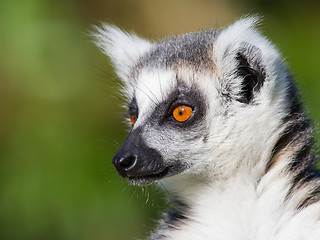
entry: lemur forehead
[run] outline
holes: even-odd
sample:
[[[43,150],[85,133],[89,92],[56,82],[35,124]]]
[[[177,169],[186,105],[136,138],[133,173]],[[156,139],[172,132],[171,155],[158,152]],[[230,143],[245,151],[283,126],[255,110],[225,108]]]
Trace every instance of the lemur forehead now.
[[[217,31],[213,30],[208,31],[195,33],[190,33],[179,36],[174,37],[170,39],[164,40],[158,44],[155,45],[145,56],[141,58],[137,66],[137,69],[145,67],[160,68],[168,68],[172,69],[183,66],[191,68],[196,70],[209,69],[214,69],[214,66],[212,58],[213,50],[213,43],[215,38],[216,32]]]
[[[159,68],[155,69],[145,68],[141,70],[136,84],[133,98],[139,108],[139,113],[143,114],[151,111],[159,105],[160,103],[168,101],[174,92],[177,93],[187,93],[190,89],[194,89],[199,84],[197,80],[199,76],[197,76],[191,71],[186,69],[180,68],[176,70],[170,69],[161,69]]]

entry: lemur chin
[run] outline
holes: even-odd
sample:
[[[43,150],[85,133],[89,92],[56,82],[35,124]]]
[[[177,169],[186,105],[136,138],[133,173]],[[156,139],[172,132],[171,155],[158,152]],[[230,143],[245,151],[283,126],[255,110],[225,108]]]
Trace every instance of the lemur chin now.
[[[242,19],[223,29],[214,29],[202,32],[190,33],[158,41],[145,40],[131,33],[124,32],[117,27],[103,24],[95,28],[93,35],[96,45],[110,58],[123,85],[122,92],[126,99],[128,112],[128,122],[132,127],[122,146],[113,158],[113,163],[119,175],[134,184],[144,185],[161,181],[171,193],[172,207],[151,236],[150,240],[205,240],[209,239],[282,240],[320,239],[320,177],[314,166],[316,160],[313,127],[301,104],[299,95],[294,82],[278,51],[256,28],[258,20],[254,16]]]

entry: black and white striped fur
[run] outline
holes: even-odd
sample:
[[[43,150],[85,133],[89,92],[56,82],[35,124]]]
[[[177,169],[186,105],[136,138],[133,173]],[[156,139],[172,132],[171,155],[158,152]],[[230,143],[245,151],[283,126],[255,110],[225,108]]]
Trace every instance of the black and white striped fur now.
[[[164,239],[172,240],[239,239],[268,239],[277,240],[320,239],[320,177],[314,166],[317,160],[313,135],[313,127],[301,104],[299,95],[294,82],[277,49],[255,29],[257,19],[248,17],[240,20],[225,29],[185,34],[160,41],[150,42],[109,25],[98,26],[94,35],[97,46],[111,58],[117,73],[124,83],[123,93],[127,99],[129,114],[138,115],[136,123],[113,160],[119,174],[135,184],[149,184],[156,181],[162,181],[172,194],[172,208],[149,239],[153,240]],[[176,122],[172,116],[172,108],[180,104],[191,106],[194,114],[184,123]]]

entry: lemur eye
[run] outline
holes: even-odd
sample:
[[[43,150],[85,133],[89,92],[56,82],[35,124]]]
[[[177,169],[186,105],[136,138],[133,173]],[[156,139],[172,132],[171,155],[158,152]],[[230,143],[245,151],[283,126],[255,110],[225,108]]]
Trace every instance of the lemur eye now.
[[[133,127],[135,125],[137,118],[137,116],[135,115],[130,115],[130,119]]]
[[[173,113],[173,117],[179,122],[183,122],[187,120],[191,117],[192,113],[192,108],[187,106],[185,106],[181,105],[183,106],[179,106],[174,109]]]

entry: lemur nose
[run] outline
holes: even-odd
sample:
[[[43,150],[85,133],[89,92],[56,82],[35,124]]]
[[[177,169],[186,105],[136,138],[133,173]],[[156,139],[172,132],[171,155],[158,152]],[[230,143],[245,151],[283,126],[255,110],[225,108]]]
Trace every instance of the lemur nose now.
[[[113,161],[113,163],[117,170],[123,177],[127,176],[131,169],[135,166],[137,161],[137,157],[136,155],[128,154],[129,155],[121,156],[114,156]]]

